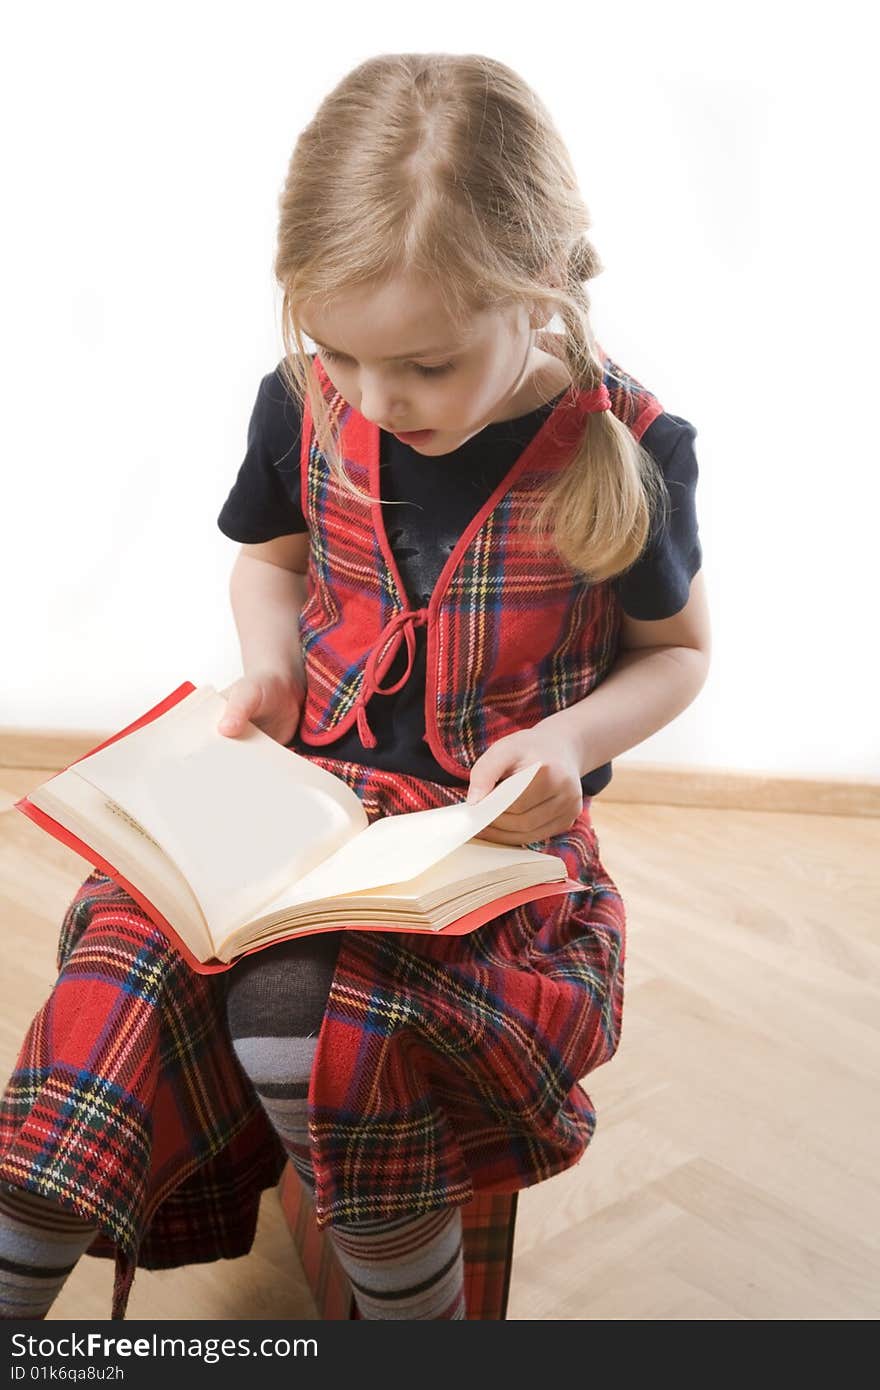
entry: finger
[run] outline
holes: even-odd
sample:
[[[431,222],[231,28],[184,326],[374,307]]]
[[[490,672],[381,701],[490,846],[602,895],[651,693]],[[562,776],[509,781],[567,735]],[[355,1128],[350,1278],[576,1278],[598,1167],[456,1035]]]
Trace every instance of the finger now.
[[[558,795],[558,791],[554,786],[547,767],[542,765],[532,780],[520,795],[507,809],[507,813],[533,811],[536,807]]]
[[[240,733],[244,726],[252,717],[260,704],[260,697],[258,693],[245,699],[239,698],[228,703],[227,708],[218,725],[219,732],[229,735],[234,735]]]
[[[477,838],[489,840],[494,843],[511,846],[521,846],[545,840],[555,834],[564,833],[565,827],[560,826],[558,816],[535,827],[530,827],[526,830],[515,831],[505,831],[497,828],[495,824],[482,830]]]
[[[491,823],[500,830],[516,832],[528,827],[539,819],[543,823],[559,818],[565,804],[567,793],[559,792],[516,813],[511,806]]]
[[[479,764],[475,764],[470,773],[470,790],[475,790],[479,786],[479,795],[475,804],[500,782],[519,769],[515,766],[506,767],[500,764],[492,774],[480,768]],[[524,810],[527,805],[539,805],[547,788],[549,779],[547,768],[542,765],[524,790],[508,809]]]
[[[222,734],[229,736],[234,736],[241,732],[245,722],[243,715],[237,710],[227,711],[218,724],[218,731]]]
[[[525,800],[529,796],[534,797],[534,792],[531,787],[506,809],[504,816],[518,816],[526,817],[534,814],[539,808],[545,808],[549,802],[554,801],[560,796],[560,792],[552,792],[540,800]]]

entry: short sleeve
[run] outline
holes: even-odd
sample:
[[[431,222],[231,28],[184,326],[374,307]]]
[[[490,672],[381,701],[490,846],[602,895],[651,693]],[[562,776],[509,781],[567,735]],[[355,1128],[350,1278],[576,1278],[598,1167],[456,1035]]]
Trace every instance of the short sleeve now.
[[[308,528],[301,507],[300,476],[300,455],[302,424],[301,411],[277,368],[261,380],[247,431],[247,450],[236,479],[218,516],[217,525],[226,536],[243,544],[257,544],[283,535],[306,532]]]
[[[687,420],[664,413],[651,423],[641,441],[663,472],[669,495],[669,514],[664,523],[662,512],[655,515],[649,541],[643,553],[631,568],[611,581],[625,613],[636,620],[659,620],[674,616],[687,604],[692,579],[702,565],[702,555],[696,508],[698,466],[694,444],[697,431]]]

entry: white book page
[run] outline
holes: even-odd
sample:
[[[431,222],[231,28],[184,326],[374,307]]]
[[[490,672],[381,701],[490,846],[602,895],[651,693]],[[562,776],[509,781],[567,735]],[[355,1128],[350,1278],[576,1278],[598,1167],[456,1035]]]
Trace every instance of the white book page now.
[[[292,890],[283,892],[263,909],[265,914],[320,899],[408,881],[431,867],[478,834],[514,802],[535,776],[541,765],[536,763],[511,774],[476,804],[459,803],[375,820],[366,830],[305,876]]]
[[[166,715],[77,763],[75,772],[125,807],[167,849],[198,900],[215,941],[262,913],[264,903],[368,826],[368,818],[357,796],[343,783],[248,723],[242,734],[232,739],[216,731],[227,702],[211,688],[201,687],[187,710],[188,697],[168,713],[176,717],[159,730]],[[154,730],[153,739],[138,739]]]
[[[73,767],[59,773],[29,794],[29,799],[92,846],[149,899],[201,960],[208,960],[215,952],[215,944],[210,938],[198,901],[161,846],[148,836],[144,828],[130,823],[129,815],[85,779]]]
[[[454,865],[456,884],[475,887],[492,883],[528,886],[535,882],[548,882],[566,877],[566,865],[559,857],[520,846],[506,846],[474,839],[455,850],[446,860],[432,866],[409,881],[389,884],[359,892],[358,898],[395,902],[403,905],[423,901],[429,905],[445,901],[449,875],[444,870]]]

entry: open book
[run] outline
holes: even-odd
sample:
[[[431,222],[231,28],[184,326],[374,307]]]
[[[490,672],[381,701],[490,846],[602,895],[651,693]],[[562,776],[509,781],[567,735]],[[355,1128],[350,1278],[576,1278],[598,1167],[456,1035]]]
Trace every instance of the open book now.
[[[15,803],[18,810],[120,883],[200,974],[228,969],[243,955],[300,934],[341,928],[466,933],[510,908],[544,896],[582,890],[558,856],[481,841],[478,834],[514,802],[539,770],[539,762],[513,773],[476,804],[459,803],[370,821],[359,799],[343,781],[249,724],[235,739],[217,732],[227,700],[211,686],[185,682],[154,708]]]

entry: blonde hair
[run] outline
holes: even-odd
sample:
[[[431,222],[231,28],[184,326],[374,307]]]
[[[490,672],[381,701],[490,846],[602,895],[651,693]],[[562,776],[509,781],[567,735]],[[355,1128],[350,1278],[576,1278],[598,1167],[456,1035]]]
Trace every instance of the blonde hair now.
[[[304,303],[324,304],[350,291],[379,286],[400,274],[424,275],[443,287],[444,304],[454,324],[463,327],[472,313],[521,305],[559,312],[565,333],[541,335],[540,343],[563,360],[576,390],[592,390],[603,382],[603,367],[590,324],[586,283],[604,268],[585,234],[591,225],[569,155],[545,107],[523,79],[504,64],[479,54],[383,54],[359,64],[327,95],[295,144],[281,197],[275,274],[282,291],[283,379],[301,407],[308,396],[318,445],[339,485],[363,497],[344,470],[336,431],[303,344],[298,315]],[[549,486],[531,521],[535,537],[551,540],[562,560],[595,584],[630,568],[648,543],[655,507],[669,504],[661,471],[624,422],[607,409],[587,416],[582,437],[570,461]]]

